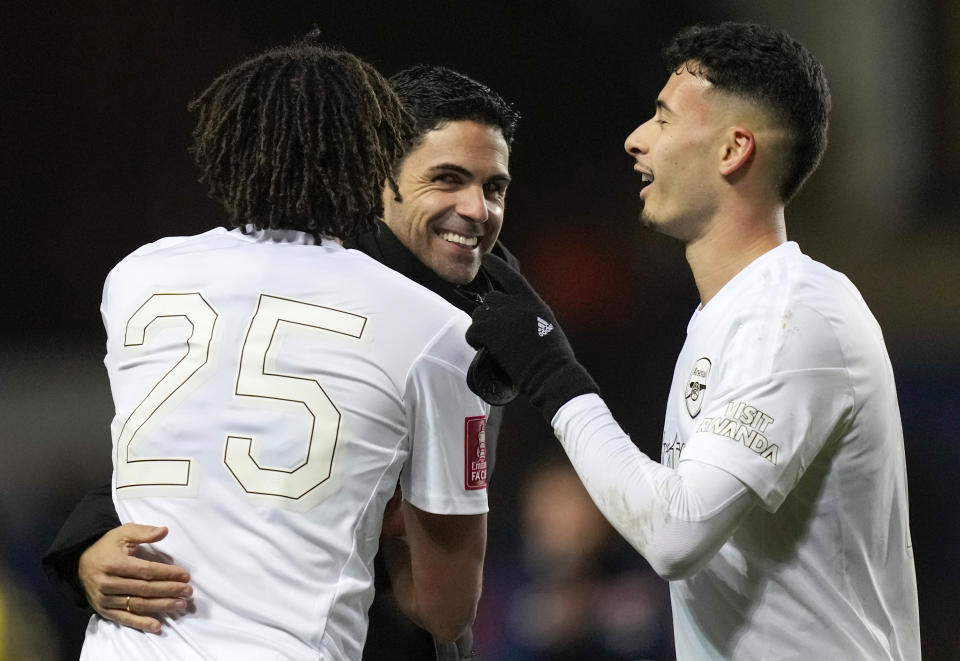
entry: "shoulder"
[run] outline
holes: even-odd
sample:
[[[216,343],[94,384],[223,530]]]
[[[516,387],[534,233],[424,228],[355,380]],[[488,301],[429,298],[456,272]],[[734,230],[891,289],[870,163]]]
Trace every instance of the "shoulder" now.
[[[756,361],[759,367],[773,371],[827,367],[847,367],[850,361],[851,345],[858,335],[879,333],[876,323],[855,287],[844,275],[804,255],[795,244],[788,244],[756,266],[742,285],[737,300],[727,301],[730,317],[728,347],[734,350],[733,359],[748,363]]]
[[[217,227],[196,235],[163,237],[139,247],[128,255],[126,259],[149,256],[179,249],[187,249],[192,246],[217,245],[228,244],[243,237],[239,230],[228,230],[222,227]]]
[[[196,235],[164,237],[143,245],[134,250],[116,264],[112,271],[134,270],[160,266],[167,260],[177,260],[198,253],[204,253],[206,259],[214,251],[225,250],[243,243],[249,243],[250,239],[237,230],[227,230],[221,226]]]
[[[411,323],[416,323],[416,315],[426,315],[435,324],[437,319],[464,318],[468,320],[468,316],[435,291],[421,284],[384,264],[363,252],[355,249],[342,249],[339,258],[350,264],[350,268],[391,301],[394,306],[406,308],[411,317]]]
[[[398,353],[414,352],[418,357],[415,362],[437,362],[465,370],[475,352],[466,342],[465,334],[470,322],[469,316],[438,293],[390,268],[362,252],[351,249],[342,249],[336,257],[349,264],[351,288],[377,304],[372,308],[377,316],[391,321],[389,331],[393,346]]]
[[[132,251],[111,268],[104,283],[104,297],[110,290],[114,290],[119,286],[134,287],[143,274],[172,269],[167,266],[167,260],[183,254],[195,251],[213,242],[229,241],[230,232],[221,227],[197,235],[164,237],[143,245]]]
[[[468,368],[477,351],[465,341],[465,335],[470,323],[470,317],[458,310],[456,315],[449,318],[446,324],[435,334],[424,348],[422,355],[423,361],[441,364],[461,373],[465,377]]]

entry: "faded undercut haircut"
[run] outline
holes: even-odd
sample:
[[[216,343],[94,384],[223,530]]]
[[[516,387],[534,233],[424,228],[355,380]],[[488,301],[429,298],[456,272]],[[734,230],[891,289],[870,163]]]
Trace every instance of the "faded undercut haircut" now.
[[[391,172],[413,134],[413,122],[387,81],[369,64],[348,52],[320,44],[311,36],[290,46],[271,49],[223,73],[187,108],[197,114],[191,152],[212,198],[223,204],[234,226],[299,230],[320,237],[352,238],[373,228],[382,211],[381,191],[385,181],[395,188]]]
[[[784,125],[788,132],[789,141],[777,185],[777,192],[784,203],[788,203],[819,163],[826,148],[831,96],[823,68],[810,51],[783,31],[755,24],[726,22],[716,25],[696,25],[681,30],[664,49],[663,58],[670,75],[685,68],[691,73],[707,80],[718,90],[754,103]]]
[[[485,85],[461,73],[442,66],[418,65],[399,72],[390,78],[390,82],[406,108],[413,115],[415,122],[415,137],[410,146],[410,151],[420,145],[425,134],[440,127],[447,122],[467,120],[494,127],[499,128],[509,148],[512,144],[520,114],[498,94]]]

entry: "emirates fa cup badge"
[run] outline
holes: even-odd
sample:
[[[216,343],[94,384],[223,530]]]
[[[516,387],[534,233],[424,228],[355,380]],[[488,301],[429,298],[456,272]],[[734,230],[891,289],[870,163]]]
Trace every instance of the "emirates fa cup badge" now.
[[[487,488],[487,467],[486,436],[485,432],[486,420],[485,415],[465,418],[465,451],[464,455],[465,465],[465,489],[469,491]]]

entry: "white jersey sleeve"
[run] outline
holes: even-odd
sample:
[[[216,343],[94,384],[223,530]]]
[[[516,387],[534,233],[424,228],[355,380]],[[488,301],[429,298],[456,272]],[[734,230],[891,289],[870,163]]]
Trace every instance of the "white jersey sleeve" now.
[[[464,387],[466,376],[465,367],[472,358],[472,351],[463,339],[468,322],[465,316],[454,320],[441,331],[413,367],[408,378],[404,399],[412,439],[410,457],[401,475],[401,486],[405,499],[422,510],[436,514],[479,514],[487,512],[485,422],[489,409],[488,405],[479,406],[476,396]],[[460,416],[449,415],[455,411],[472,411],[472,415]]]
[[[740,324],[728,346],[753,346],[753,351],[729,352],[734,359],[717,367],[717,373],[723,375],[713,386],[709,408],[705,408],[683,450],[682,461],[695,460],[721,468],[735,476],[755,492],[769,511],[776,511],[820,452],[844,434],[843,421],[852,414],[854,403],[853,390],[840,346],[827,321],[816,310],[797,304],[792,306],[788,320],[773,319],[759,307],[757,316]]]
[[[653,461],[638,449],[615,421],[601,398],[594,393],[574,398],[559,409],[552,422],[556,434],[593,501],[612,525],[650,564],[661,577],[671,580],[691,574],[704,564],[730,536],[739,522],[755,503],[755,497],[739,480],[723,470],[695,461],[684,461],[676,471]]]

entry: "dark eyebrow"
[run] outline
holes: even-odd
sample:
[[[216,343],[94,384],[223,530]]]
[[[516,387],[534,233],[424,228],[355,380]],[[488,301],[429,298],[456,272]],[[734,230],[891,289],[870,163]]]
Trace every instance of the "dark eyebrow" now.
[[[444,171],[450,171],[458,173],[465,177],[472,178],[474,177],[474,173],[467,169],[459,165],[451,163],[440,163],[429,168],[428,172],[434,173]],[[489,178],[488,181],[508,182],[512,181],[510,175],[498,174]]]
[[[667,113],[672,115],[675,114],[672,110],[667,104],[667,103],[660,99],[657,99],[656,104],[657,110],[663,112]]]
[[[442,163],[429,168],[429,172],[450,171],[455,172],[467,177],[472,177],[473,173],[461,166],[450,163]]]

